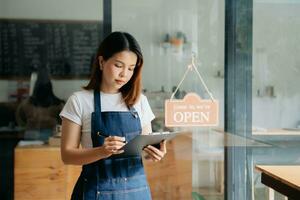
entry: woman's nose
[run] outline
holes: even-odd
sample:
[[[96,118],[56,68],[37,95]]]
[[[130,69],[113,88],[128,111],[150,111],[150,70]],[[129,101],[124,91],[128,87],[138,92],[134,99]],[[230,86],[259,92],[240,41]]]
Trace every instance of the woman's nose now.
[[[121,77],[126,77],[127,73],[127,70],[125,69],[123,69],[120,74]]]

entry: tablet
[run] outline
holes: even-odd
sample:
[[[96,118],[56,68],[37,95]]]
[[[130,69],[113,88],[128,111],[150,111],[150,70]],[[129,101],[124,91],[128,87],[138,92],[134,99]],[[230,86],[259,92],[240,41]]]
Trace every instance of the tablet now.
[[[124,151],[124,153],[115,155],[112,157],[122,157],[139,156],[141,155],[143,148],[147,146],[148,145],[156,145],[163,141],[164,140],[169,140],[173,138],[180,133],[183,133],[178,131],[179,132],[154,132],[148,135],[138,135],[135,137],[123,147]]]

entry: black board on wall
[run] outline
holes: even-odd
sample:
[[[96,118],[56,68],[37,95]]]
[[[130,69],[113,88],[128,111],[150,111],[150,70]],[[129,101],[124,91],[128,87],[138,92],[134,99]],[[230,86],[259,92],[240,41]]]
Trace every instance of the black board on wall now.
[[[52,77],[64,79],[73,78],[88,78],[91,71],[91,64],[99,44],[103,37],[103,26],[101,21],[74,21],[46,20],[0,19],[0,79],[25,78],[30,76],[31,72],[42,66],[48,67]]]

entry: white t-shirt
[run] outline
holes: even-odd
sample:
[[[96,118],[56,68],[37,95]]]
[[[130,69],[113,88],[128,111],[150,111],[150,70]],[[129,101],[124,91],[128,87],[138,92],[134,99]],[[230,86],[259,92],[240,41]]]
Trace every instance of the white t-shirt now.
[[[93,148],[91,137],[91,115],[94,110],[94,94],[92,90],[83,90],[73,93],[69,98],[60,114],[60,118],[66,118],[81,126],[81,144],[83,148]],[[111,94],[101,92],[101,112],[110,111],[128,111],[128,108],[125,103],[122,99],[121,93]],[[141,128],[149,124],[155,117],[151,109],[146,96],[142,94],[140,98],[134,106],[140,118],[141,124]]]

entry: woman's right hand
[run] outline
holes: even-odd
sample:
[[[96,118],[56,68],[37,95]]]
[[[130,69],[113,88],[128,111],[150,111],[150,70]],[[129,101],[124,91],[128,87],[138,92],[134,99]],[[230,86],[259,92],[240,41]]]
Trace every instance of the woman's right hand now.
[[[126,144],[125,141],[125,137],[113,136],[108,136],[110,137],[106,137],[102,146],[104,153],[108,157],[114,154],[120,154],[124,152],[124,150],[119,150]]]

